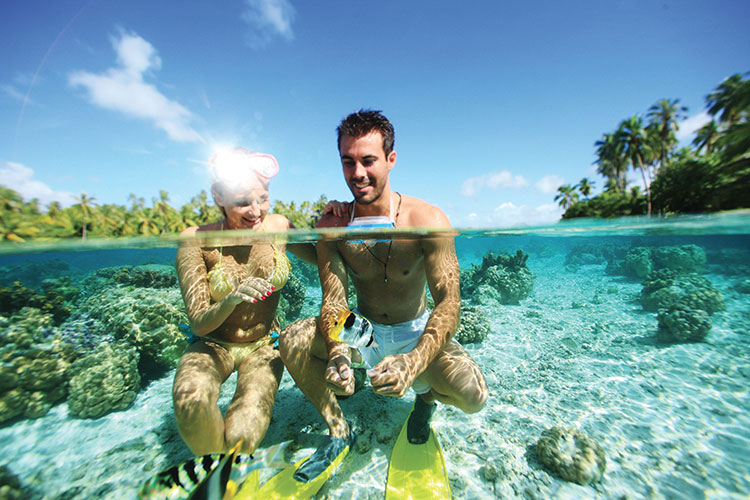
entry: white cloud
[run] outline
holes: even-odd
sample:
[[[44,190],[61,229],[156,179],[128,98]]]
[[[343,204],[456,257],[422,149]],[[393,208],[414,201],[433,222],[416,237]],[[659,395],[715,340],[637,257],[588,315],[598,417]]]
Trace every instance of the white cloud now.
[[[24,94],[18,90],[14,86],[7,84],[3,84],[0,88],[3,92],[12,98],[23,102],[27,104],[33,104],[35,103]]]
[[[34,198],[38,199],[40,203],[40,207],[44,207],[54,201],[59,201],[63,207],[71,206],[74,202],[74,197],[73,193],[62,191],[55,191],[46,184],[38,180],[34,179],[34,173],[33,169],[21,164],[13,162],[6,162],[4,166],[0,167],[0,184],[17,192],[23,197],[25,201],[29,201]]]
[[[554,175],[547,175],[543,177],[536,183],[535,187],[541,192],[546,194],[557,193],[557,188],[565,182],[563,178],[559,176],[552,174]]]
[[[485,188],[497,190],[508,189],[519,189],[528,185],[528,181],[521,175],[515,175],[511,172],[507,171],[501,171],[470,178],[465,180],[461,189],[461,193],[465,196],[473,196]]]
[[[492,225],[497,227],[526,226],[533,226],[551,224],[557,222],[561,218],[563,211],[561,207],[554,203],[540,205],[535,207],[531,207],[524,205],[517,206],[511,202],[505,202],[495,208],[490,218]]]
[[[113,45],[117,53],[118,66],[111,68],[100,75],[83,71],[72,72],[69,76],[69,83],[74,86],[82,86],[88,90],[90,101],[97,106],[133,117],[149,121],[155,126],[165,131],[172,140],[183,142],[203,141],[199,134],[189,125],[193,114],[180,104],[167,98],[154,85],[144,81],[144,74],[151,70],[158,70],[161,66],[161,61],[152,45],[141,37],[133,34],[123,34],[119,40],[113,39]]]
[[[692,140],[696,133],[702,126],[711,121],[711,116],[705,111],[701,113],[690,117],[679,123],[679,128],[676,134],[677,139],[680,141]]]
[[[297,12],[288,0],[246,0],[246,9],[241,18],[249,25],[250,31],[247,36],[248,44],[255,48],[263,47],[271,41],[276,35],[289,42],[295,38],[291,26]]]

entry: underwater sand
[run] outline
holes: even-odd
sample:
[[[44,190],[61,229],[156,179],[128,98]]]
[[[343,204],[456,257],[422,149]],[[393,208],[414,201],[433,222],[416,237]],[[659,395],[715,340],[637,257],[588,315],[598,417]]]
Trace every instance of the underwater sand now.
[[[441,404],[432,422],[442,444],[454,498],[563,499],[748,499],[750,490],[750,298],[731,289],[738,277],[710,273],[706,275],[723,294],[727,309],[712,316],[713,327],[705,342],[668,345],[655,342],[656,314],[643,311],[637,300],[641,287],[639,282],[605,274],[605,263],[565,270],[566,245],[534,250],[515,244],[531,254],[527,265],[537,276],[531,296],[517,305],[488,307],[493,328],[486,341],[465,347],[483,368],[491,393],[484,410],[470,416]],[[66,404],[56,406],[43,418],[18,422],[0,429],[0,456],[23,483],[54,499],[133,499],[140,483],[160,470],[191,457],[177,433],[170,402],[173,371],[141,390],[131,408],[96,420],[68,419]],[[412,404],[413,392],[401,400],[376,396],[367,387],[342,403],[343,411],[359,431],[358,441],[336,476],[327,483],[315,498],[383,499],[390,450]],[[586,487],[567,482],[546,471],[537,461],[534,446],[543,430],[554,425],[574,426],[598,441],[607,453],[607,469],[602,481]],[[292,462],[311,453],[327,430],[320,418],[285,372],[269,430],[261,448],[284,440],[294,440]],[[483,241],[480,249],[460,253],[462,267],[479,260],[490,243]],[[221,405],[225,408],[232,395],[234,376],[223,387]],[[313,315],[317,305],[311,301],[304,311]],[[310,289],[309,294],[315,300],[318,292]]]

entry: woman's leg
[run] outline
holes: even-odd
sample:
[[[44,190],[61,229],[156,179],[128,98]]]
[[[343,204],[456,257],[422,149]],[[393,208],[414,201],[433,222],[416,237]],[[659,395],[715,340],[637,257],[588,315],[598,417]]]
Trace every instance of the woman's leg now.
[[[226,451],[224,421],[217,405],[221,386],[233,370],[234,361],[226,350],[216,344],[199,341],[190,345],[179,361],[172,392],[175,415],[180,435],[193,453],[199,455]]]
[[[275,399],[283,372],[284,366],[278,352],[269,345],[265,345],[250,354],[238,367],[237,384],[236,391],[232,401],[227,410],[225,420],[226,429],[225,433],[227,446],[231,447],[240,440],[244,440],[241,449],[241,453],[252,453],[257,447],[265,435],[271,419]]]

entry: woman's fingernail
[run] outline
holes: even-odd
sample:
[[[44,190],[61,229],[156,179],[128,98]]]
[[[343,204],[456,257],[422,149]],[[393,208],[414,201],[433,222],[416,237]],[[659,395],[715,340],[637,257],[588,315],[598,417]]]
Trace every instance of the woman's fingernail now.
[[[270,291],[269,291],[265,293],[267,294],[265,295],[269,296],[273,293]]]
[[[254,303],[257,303],[257,299],[252,299],[253,304]]]
[[[275,286],[271,285],[271,289],[274,290],[277,288]]]

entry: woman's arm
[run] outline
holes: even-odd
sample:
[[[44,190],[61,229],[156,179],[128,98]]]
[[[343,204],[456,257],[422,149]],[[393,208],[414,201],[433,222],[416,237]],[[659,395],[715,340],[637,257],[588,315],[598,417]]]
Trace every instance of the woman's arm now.
[[[236,304],[226,298],[220,302],[212,304],[209,289],[207,277],[207,269],[199,243],[195,241],[183,241],[180,245],[177,252],[176,267],[178,278],[190,325],[194,334],[202,337],[219,327],[233,311]],[[188,228],[182,233],[185,237],[194,234],[197,228]]]

